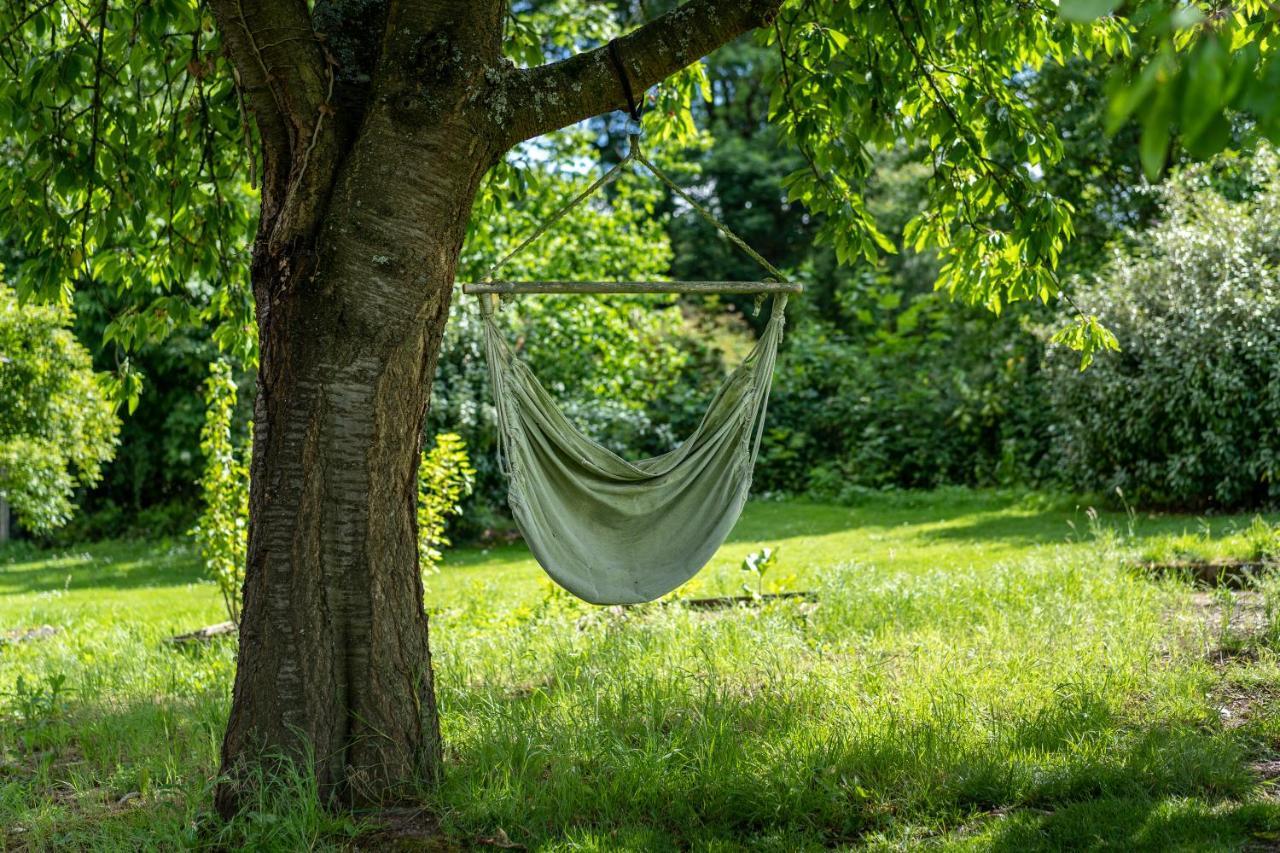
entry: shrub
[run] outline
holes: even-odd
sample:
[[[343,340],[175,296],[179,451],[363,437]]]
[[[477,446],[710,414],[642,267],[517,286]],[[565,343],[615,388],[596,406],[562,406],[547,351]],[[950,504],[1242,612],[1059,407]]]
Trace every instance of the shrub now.
[[[205,424],[201,432],[201,448],[206,459],[200,483],[205,503],[196,526],[192,531],[208,575],[217,584],[230,620],[238,625],[246,561],[249,502],[249,469],[246,462],[247,452],[237,450],[232,437],[232,425],[237,396],[230,365],[219,359],[211,364],[205,395],[207,406]]]
[[[756,479],[757,489],[809,494],[824,499],[848,500],[869,488],[933,488],[945,484],[1002,485],[1037,481],[1044,452],[1045,393],[1039,374],[1042,347],[1036,338],[1014,321],[1000,322],[960,306],[940,304],[938,297],[928,293],[899,316],[913,319],[883,326],[868,340],[851,340],[816,320],[793,331],[779,360]]]
[[[434,448],[423,452],[419,469],[419,498],[417,514],[419,559],[420,571],[425,574],[437,571],[443,557],[442,550],[451,544],[445,533],[450,519],[462,513],[461,501],[470,494],[474,486],[475,472],[470,463],[463,440],[456,433],[443,433],[436,436]]]
[[[1221,193],[1213,167],[1188,168],[1161,190],[1162,219],[1118,248],[1096,283],[1078,295],[1118,336],[1123,351],[1100,358],[1082,374],[1068,353],[1051,359],[1054,419],[1052,455],[1063,482],[1076,489],[1112,493],[1118,488],[1141,504],[1183,508],[1243,508],[1275,503],[1280,496],[1280,280],[1275,263],[1280,255],[1280,172],[1274,152],[1263,149],[1247,169],[1249,191],[1238,201]]]
[[[75,488],[91,485],[99,479],[102,465],[113,456],[119,425],[103,374],[94,373],[89,352],[77,342],[69,328],[71,312],[56,306],[32,303],[20,304],[14,291],[0,283],[0,498],[10,503],[21,523],[30,530],[44,532],[64,524],[71,516]]]

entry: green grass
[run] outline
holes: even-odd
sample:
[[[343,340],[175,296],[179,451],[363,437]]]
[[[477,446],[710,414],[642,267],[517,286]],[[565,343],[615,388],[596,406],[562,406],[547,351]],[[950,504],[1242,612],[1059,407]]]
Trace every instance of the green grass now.
[[[1132,558],[1199,528],[1187,517],[1090,516],[1070,502],[1033,496],[947,491],[890,496],[848,508],[793,502],[753,504],[711,566],[677,596],[734,593],[744,581],[741,557],[764,545],[781,548],[768,587],[817,591],[819,601],[779,600],[760,607],[705,612],[670,606],[595,609],[555,591],[520,546],[455,551],[427,584],[448,763],[444,783],[426,802],[440,820],[447,845],[468,846],[503,832],[514,842],[538,849],[798,849],[824,847],[1031,850],[1110,846],[1116,849],[1240,849],[1280,844],[1280,803],[1249,767],[1280,756],[1280,674],[1272,583],[1255,593],[1219,593],[1209,604],[1264,608],[1249,632],[1206,612],[1206,599],[1174,581],[1148,578],[1124,568]],[[162,638],[222,618],[217,598],[184,545],[104,544],[64,553],[0,552],[0,627],[55,624],[62,632],[47,640],[0,649],[0,838],[8,847],[126,849],[219,844],[267,849],[343,846],[367,829],[368,817],[325,815],[303,775],[263,792],[263,801],[230,827],[206,819],[233,668],[232,642],[179,652]],[[1249,517],[1206,521],[1201,545],[1230,552]]]

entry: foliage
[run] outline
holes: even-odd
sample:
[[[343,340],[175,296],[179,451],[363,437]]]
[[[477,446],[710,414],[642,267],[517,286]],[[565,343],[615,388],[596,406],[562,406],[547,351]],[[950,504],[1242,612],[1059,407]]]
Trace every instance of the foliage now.
[[[42,544],[52,547],[69,547],[88,541],[101,541],[111,539],[142,539],[153,540],[186,536],[197,521],[200,508],[195,500],[161,500],[154,503],[120,504],[109,496],[103,498],[98,486],[87,491],[81,500],[79,509],[65,525],[55,530],[43,533],[38,537]],[[193,482],[190,489],[194,492],[199,482]],[[142,440],[135,434],[134,440]]]
[[[1060,288],[1055,267],[1073,228],[1071,203],[1038,178],[1062,159],[1063,147],[1054,116],[1026,97],[1024,82],[1048,63],[1064,64],[1073,57],[1118,70],[1110,92],[1113,130],[1135,111],[1141,120],[1143,164],[1163,164],[1175,125],[1194,153],[1209,153],[1227,141],[1225,109],[1249,114],[1263,134],[1275,127],[1274,76],[1280,71],[1267,36],[1275,12],[1257,0],[1223,10],[1198,4],[1093,2],[1069,3],[967,4],[896,0],[849,2],[790,2],[763,38],[777,62],[747,61],[767,72],[751,103],[767,96],[767,113],[788,147],[786,193],[815,217],[842,264],[896,250],[867,201],[876,154],[903,146],[928,169],[927,191],[902,243],[940,254],[939,286],[961,299],[1000,310],[1015,299],[1051,299]],[[0,11],[4,73],[0,75],[1,160],[22,166],[0,170],[0,203],[11,212],[0,228],[16,255],[15,282],[22,292],[63,293],[84,285],[117,292],[126,303],[105,329],[104,340],[125,350],[115,367],[118,393],[134,402],[143,386],[129,353],[181,329],[213,324],[218,345],[246,363],[252,358],[254,327],[244,276],[258,171],[254,137],[210,13],[195,0],[159,0],[136,6],[80,0],[52,4],[22,0]],[[671,4],[602,4],[589,9],[558,0],[523,5],[504,19],[505,53],[520,65],[534,65],[604,41]],[[717,90],[700,62],[657,86],[645,124],[652,139],[675,148],[696,139],[695,108]],[[535,176],[541,158],[514,156],[486,180],[485,195],[498,206],[519,198],[524,175]],[[1107,344],[1099,326],[1084,315],[1070,340],[1090,351]]]
[[[1272,562],[1280,562],[1280,523],[1271,523],[1260,516],[1254,516],[1248,528],[1244,531],[1243,535],[1249,546],[1249,556],[1256,560]]]
[[[1280,825],[1276,806],[1249,772],[1280,730],[1276,708],[1262,701],[1223,725],[1221,694],[1247,695],[1275,682],[1276,639],[1250,637],[1246,654],[1206,665],[1201,613],[1189,589],[1136,576],[1079,536],[1066,542],[1071,505],[954,490],[880,497],[854,508],[775,502],[749,505],[738,535],[717,557],[699,594],[737,590],[744,556],[781,541],[780,565],[821,596],[819,608],[795,600],[711,613],[671,605],[608,611],[553,597],[523,548],[458,549],[433,584],[432,626],[444,718],[454,758],[438,789],[424,793],[422,805],[442,817],[437,842],[462,847],[502,835],[531,849],[816,848],[860,844],[889,850],[934,845],[1015,850],[1088,849],[1100,837],[1140,840],[1155,850],[1263,846]],[[6,844],[37,849],[314,849],[387,846],[374,830],[375,815],[334,815],[321,805],[304,767],[258,789],[246,814],[225,825],[207,817],[234,672],[234,640],[176,651],[164,638],[214,619],[222,606],[191,551],[144,543],[106,543],[65,552],[0,550],[0,625],[55,624],[65,628],[50,639],[5,647],[0,657],[0,747],[6,762],[0,821]],[[1193,518],[1140,519],[1139,533],[1176,532]],[[1212,518],[1213,541],[1249,520]]]
[[[240,358],[246,357],[254,332],[241,263],[252,232],[252,184],[256,170],[233,78],[207,7],[191,0],[160,0],[136,5],[77,0],[63,4],[20,2],[6,5],[0,15],[6,50],[0,77],[0,122],[6,130],[0,152],[0,205],[9,212],[1,229],[17,258],[14,281],[19,292],[58,295],[86,285],[115,292],[125,303],[104,330],[103,345],[118,343],[126,353],[116,368],[117,393],[135,405],[143,385],[126,355],[138,346],[162,340],[178,328],[218,324],[215,335]]]
[[[66,522],[71,516],[73,491],[79,486],[91,485],[99,479],[102,465],[112,457],[119,427],[104,376],[93,371],[89,353],[75,339],[70,329],[70,312],[60,307],[29,302],[23,305],[12,290],[0,282],[0,495],[13,507],[20,522],[33,531],[48,531]]]
[[[78,289],[74,304],[76,337],[95,351],[94,362],[98,370],[112,371],[127,360],[131,373],[140,379],[143,388],[135,409],[122,419],[119,446],[112,462],[104,468],[102,480],[83,497],[82,514],[107,536],[132,534],[133,518],[171,504],[175,520],[186,506],[187,524],[143,535],[180,534],[192,525],[198,501],[197,483],[204,463],[198,447],[206,409],[201,390],[211,361],[219,355],[207,327],[177,328],[163,340],[138,344],[127,349],[114,342],[105,346],[96,346],[117,315],[130,309],[130,298],[99,287]],[[246,418],[251,398],[243,384],[237,423]]]
[[[470,463],[463,440],[455,433],[443,433],[436,436],[433,448],[422,453],[419,469],[419,495],[417,512],[419,567],[424,574],[436,572],[443,557],[442,551],[451,544],[446,535],[448,521],[462,513],[462,500],[471,493],[474,485],[475,472]]]
[[[1128,4],[1115,0],[1081,0],[1063,4],[1063,15],[1093,27],[1104,21],[1122,21],[1130,34],[1131,50],[1124,51],[1125,60],[1109,83],[1108,127],[1114,130],[1133,119],[1141,126],[1138,154],[1147,177],[1154,181],[1167,167],[1172,149],[1179,145],[1196,158],[1208,158],[1226,149],[1236,134],[1233,119],[1255,143],[1259,137],[1280,143],[1280,105],[1274,95],[1280,80],[1280,59],[1274,35],[1280,12],[1273,4],[1258,0],[1226,5],[1180,2],[1176,0]]]
[[[236,406],[237,392],[230,365],[224,359],[211,363],[205,393],[207,407],[205,424],[201,433],[201,449],[206,460],[200,480],[204,503],[198,523],[192,531],[208,577],[217,584],[229,619],[238,625],[241,611],[241,599],[247,555],[249,508],[249,467],[246,461],[247,451],[238,449],[233,439],[233,414]]]
[[[1073,206],[1040,179],[1065,156],[1056,118],[1023,96],[1021,83],[1051,62],[1062,66],[1076,56],[1097,66],[1113,68],[1106,129],[1116,133],[1136,114],[1142,129],[1138,148],[1143,168],[1152,180],[1164,169],[1175,136],[1194,157],[1208,157],[1232,143],[1231,115],[1247,116],[1252,134],[1275,136],[1280,130],[1280,109],[1273,97],[1280,68],[1274,45],[1275,7],[1259,0],[1227,6],[1171,0],[1148,3],[1098,2],[991,4],[936,3],[925,0],[877,0],[850,4],[826,0],[788,5],[768,39],[781,55],[770,115],[809,161],[789,179],[791,197],[830,217],[822,231],[842,260],[894,250],[866,208],[864,192],[875,150],[902,143],[922,151],[932,168],[922,209],[907,227],[902,245],[937,251],[943,263],[936,285],[962,300],[1000,311],[1012,300],[1051,299],[1062,290],[1056,266],[1073,231]],[[1078,308],[1073,328],[1060,338],[1088,356],[1112,344],[1095,315]]]
[[[902,145],[925,156],[931,168],[922,208],[903,230],[903,247],[937,252],[942,261],[935,286],[957,298],[1000,312],[1010,302],[1032,299],[1048,301],[1060,291],[1055,267],[1073,232],[1071,206],[1037,182],[1036,174],[1061,160],[1063,147],[1049,117],[1038,113],[1011,82],[1080,50],[1087,57],[1120,49],[1127,32],[1110,18],[1084,28],[1061,21],[1053,4],[982,5],[886,1],[854,4],[831,2],[797,4],[767,36],[781,56],[770,113],[787,138],[806,154],[806,165],[788,178],[790,198],[827,217],[822,233],[843,263],[860,257],[872,262],[882,253],[897,250],[867,208],[864,193],[876,150]],[[1097,343],[1086,336],[1081,342],[1089,352]]]
[[[778,565],[778,549],[773,547],[765,547],[748,555],[741,561],[740,570],[754,576],[754,587],[744,583],[742,588],[745,593],[756,598],[762,597],[764,593],[765,575]]]
[[[1246,507],[1274,503],[1280,495],[1280,333],[1280,225],[1280,166],[1269,148],[1240,168],[1252,189],[1237,201],[1222,193],[1217,175],[1231,166],[1188,168],[1161,190],[1162,221],[1121,245],[1097,282],[1082,291],[1121,340],[1124,349],[1078,376],[1059,358],[1053,364],[1053,466],[1072,487],[1109,492],[1118,487],[1140,504],[1183,507]]]
[[[815,320],[792,333],[779,361],[755,480],[759,488],[843,500],[855,499],[866,489],[934,487],[945,484],[1025,484],[1040,479],[1048,412],[1040,366],[1043,346],[1023,323],[994,325],[985,314],[945,303],[933,294],[918,294],[900,306],[900,290],[870,286],[857,291],[865,325],[853,326],[856,336]]]

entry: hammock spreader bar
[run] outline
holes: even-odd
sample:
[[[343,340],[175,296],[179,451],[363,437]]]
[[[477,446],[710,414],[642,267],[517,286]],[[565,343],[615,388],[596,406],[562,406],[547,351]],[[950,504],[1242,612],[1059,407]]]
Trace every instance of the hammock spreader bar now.
[[[473,295],[548,294],[674,293],[713,294],[777,294],[802,292],[803,287],[800,283],[769,281],[605,281],[598,282],[576,281],[497,281],[480,283],[467,283],[462,286],[464,293]]]

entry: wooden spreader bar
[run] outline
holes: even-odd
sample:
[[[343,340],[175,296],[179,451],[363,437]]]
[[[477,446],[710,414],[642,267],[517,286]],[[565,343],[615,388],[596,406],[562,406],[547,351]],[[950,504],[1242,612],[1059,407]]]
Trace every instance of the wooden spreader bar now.
[[[599,294],[656,293],[744,294],[803,293],[803,285],[799,283],[770,281],[641,281],[619,282],[541,281],[496,281],[484,283],[466,283],[461,286],[464,293],[477,295],[536,294]]]

